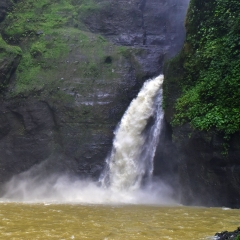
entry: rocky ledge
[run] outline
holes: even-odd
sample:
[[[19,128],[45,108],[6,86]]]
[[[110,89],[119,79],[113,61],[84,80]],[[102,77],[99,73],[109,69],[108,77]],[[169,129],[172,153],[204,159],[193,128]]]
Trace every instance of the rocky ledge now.
[[[220,233],[216,233],[215,236],[216,239],[219,240],[239,240],[240,238],[240,227],[239,227],[234,231],[230,232],[226,231]]]

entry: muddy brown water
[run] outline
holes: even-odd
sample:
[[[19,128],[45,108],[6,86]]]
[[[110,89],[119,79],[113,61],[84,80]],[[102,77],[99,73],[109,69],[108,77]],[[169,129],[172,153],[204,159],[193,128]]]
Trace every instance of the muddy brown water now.
[[[55,204],[43,203],[39,204],[7,203],[0,203],[0,239],[58,239],[97,239],[107,240],[116,239],[129,239],[127,240],[135,239],[139,240],[152,239],[157,239],[161,240],[168,239],[178,240],[203,239],[211,239],[215,232],[226,230],[233,230],[240,225],[240,210],[223,208],[182,207],[182,206],[171,207],[138,205],[123,205],[119,206],[115,205],[91,205],[69,204]]]

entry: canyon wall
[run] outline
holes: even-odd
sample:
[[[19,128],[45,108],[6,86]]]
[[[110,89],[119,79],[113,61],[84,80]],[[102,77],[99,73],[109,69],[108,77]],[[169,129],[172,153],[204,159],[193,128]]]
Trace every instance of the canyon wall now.
[[[239,42],[240,5],[238,1],[211,1],[191,0],[186,20],[186,40],[180,53],[170,61],[165,64],[164,100],[165,110],[165,117],[172,133],[172,141],[177,149],[177,168],[181,201],[186,204],[196,204],[212,206],[223,206],[240,207],[240,193],[239,189],[240,179],[240,115],[239,68],[240,47]]]
[[[104,166],[104,161],[111,148],[114,130],[125,110],[131,101],[136,95],[146,79],[156,76],[162,72],[163,62],[171,57],[179,51],[185,37],[184,19],[188,3],[186,0],[123,0],[119,1],[107,0],[66,0],[60,1],[44,0],[38,1],[28,0],[10,1],[0,0],[0,33],[0,102],[0,182],[4,182],[14,175],[27,170],[33,166],[45,162],[45,171],[56,172],[70,172],[82,177],[98,178]]]

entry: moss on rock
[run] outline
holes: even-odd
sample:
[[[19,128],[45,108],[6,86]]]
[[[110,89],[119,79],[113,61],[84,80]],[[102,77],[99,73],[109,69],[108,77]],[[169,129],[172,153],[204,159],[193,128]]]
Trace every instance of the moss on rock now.
[[[46,92],[43,96],[54,93],[56,88],[64,95],[74,95],[65,89],[70,85],[77,86],[78,92],[89,92],[87,85],[92,83],[96,80],[103,79],[106,81],[116,79],[123,59],[130,59],[131,54],[127,47],[115,46],[100,35],[90,33],[86,31],[82,20],[99,8],[95,1],[72,1],[68,0],[62,1],[54,1],[44,0],[40,1],[24,0],[15,4],[12,11],[8,13],[6,18],[1,27],[4,39],[11,44],[18,44],[22,49],[22,59],[17,69],[15,80],[10,87],[11,92],[9,96],[23,95],[26,96],[35,92],[42,91]],[[79,87],[84,81],[85,89]],[[106,62],[106,58],[110,58],[111,62]],[[66,76],[69,72],[72,76]],[[73,83],[74,81],[79,83]]]
[[[16,46],[12,46],[7,44],[2,38],[0,34],[0,91],[1,91],[6,88],[10,80],[11,75],[12,75],[15,70],[22,55],[22,51],[20,47]]]

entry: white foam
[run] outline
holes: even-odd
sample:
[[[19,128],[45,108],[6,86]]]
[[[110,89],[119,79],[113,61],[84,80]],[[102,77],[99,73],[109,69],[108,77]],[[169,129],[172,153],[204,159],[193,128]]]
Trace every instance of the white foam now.
[[[171,193],[168,187],[161,183],[156,183],[150,187],[132,191],[113,191],[109,188],[104,188],[91,181],[81,180],[67,176],[61,176],[53,175],[47,178],[39,180],[39,176],[35,178],[24,177],[25,173],[20,176],[17,176],[11,179],[5,186],[7,190],[1,201],[27,202],[32,203],[45,203],[45,205],[52,203],[71,203],[94,204],[167,204],[167,205],[175,203],[168,197]]]
[[[142,183],[143,177],[151,177],[153,169],[153,159],[158,141],[163,115],[161,104],[162,98],[161,93],[161,86],[163,82],[163,75],[146,82],[136,98],[132,102],[123,117],[119,126],[116,131],[113,147],[110,156],[107,160],[108,166],[102,179],[101,184],[86,179],[82,180],[69,175],[65,175],[53,174],[49,176],[44,175],[45,162],[39,165],[34,167],[28,171],[13,177],[4,187],[5,193],[1,200],[3,201],[38,202],[42,202],[46,204],[52,203],[72,203],[95,204],[159,204],[170,205],[175,203],[169,196],[172,194],[171,189],[161,182],[149,181],[143,188]],[[154,122],[149,129],[145,132],[150,117],[154,117]]]
[[[123,191],[128,191],[139,189],[142,183],[143,176],[149,176],[152,174],[153,166],[153,161],[161,127],[161,124],[163,116],[161,105],[162,98],[160,89],[163,82],[163,74],[154,79],[147,81],[143,86],[137,97],[133,100],[124,115],[115,133],[115,136],[113,144],[113,148],[109,157],[107,160],[108,165],[108,169],[103,177],[103,182],[106,186],[111,188],[114,192]],[[150,117],[155,117],[155,124],[149,133],[150,137],[143,133],[149,121]],[[159,97],[156,96],[159,92]]]

